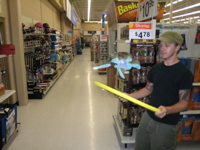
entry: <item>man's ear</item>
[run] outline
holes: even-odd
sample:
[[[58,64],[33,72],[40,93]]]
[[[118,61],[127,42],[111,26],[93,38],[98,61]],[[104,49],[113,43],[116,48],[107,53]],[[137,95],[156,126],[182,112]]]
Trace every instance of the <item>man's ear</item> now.
[[[180,50],[181,46],[179,45],[177,46],[176,47],[176,52],[178,52]]]

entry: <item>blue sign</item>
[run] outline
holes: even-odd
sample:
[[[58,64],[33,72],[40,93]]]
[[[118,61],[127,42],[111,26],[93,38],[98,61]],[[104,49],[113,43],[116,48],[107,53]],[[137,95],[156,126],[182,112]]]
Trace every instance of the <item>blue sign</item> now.
[[[72,7],[71,10],[71,21],[73,25],[77,27],[77,17]]]

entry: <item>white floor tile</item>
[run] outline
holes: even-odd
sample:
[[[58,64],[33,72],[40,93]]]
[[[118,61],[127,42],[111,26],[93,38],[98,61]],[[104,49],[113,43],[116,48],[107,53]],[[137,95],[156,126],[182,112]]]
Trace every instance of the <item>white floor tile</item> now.
[[[44,99],[40,100],[29,100],[29,104],[26,106],[18,106],[18,120],[21,124],[19,133],[8,149],[11,150],[121,150],[125,149],[123,144],[120,144],[114,128],[114,122],[112,117],[117,111],[117,99],[109,92],[105,91],[93,84],[93,81],[98,81],[106,85],[106,75],[99,75],[96,70],[93,70],[94,62],[91,62],[90,53],[90,49],[83,49],[83,55],[77,55],[76,57],[63,74],[48,93]],[[197,150],[200,146],[200,142],[190,143],[179,143],[180,150]],[[127,150],[134,150],[134,144],[128,144]]]

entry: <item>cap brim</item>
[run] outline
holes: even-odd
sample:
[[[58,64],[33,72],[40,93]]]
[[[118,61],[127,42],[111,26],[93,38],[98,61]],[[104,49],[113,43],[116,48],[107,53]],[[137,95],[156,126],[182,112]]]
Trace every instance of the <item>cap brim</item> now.
[[[163,42],[169,44],[173,43],[173,40],[169,39],[171,38],[164,37],[160,37],[158,40]]]

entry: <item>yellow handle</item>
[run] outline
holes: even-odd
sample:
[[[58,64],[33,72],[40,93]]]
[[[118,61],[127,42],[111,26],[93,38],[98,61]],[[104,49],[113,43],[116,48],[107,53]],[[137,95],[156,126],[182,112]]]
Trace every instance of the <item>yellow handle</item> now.
[[[100,87],[107,90],[108,91],[119,96],[128,100],[138,105],[150,110],[154,112],[159,112],[161,111],[157,108],[152,106],[140,101],[141,100],[138,100],[126,94],[121,92],[114,89],[99,82],[95,81],[94,80],[94,84],[95,84]]]

